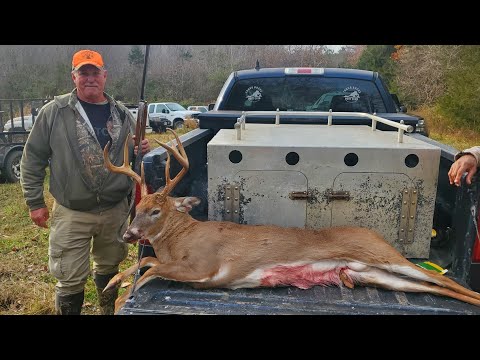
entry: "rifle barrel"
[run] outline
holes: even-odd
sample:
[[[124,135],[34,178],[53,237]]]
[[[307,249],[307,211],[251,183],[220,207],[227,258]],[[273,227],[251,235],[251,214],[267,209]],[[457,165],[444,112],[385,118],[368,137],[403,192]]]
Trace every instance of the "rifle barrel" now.
[[[150,45],[146,45],[144,61],[143,73],[142,78],[142,82],[140,100],[143,101],[144,99],[144,94],[146,77],[147,69],[147,65],[149,54]]]

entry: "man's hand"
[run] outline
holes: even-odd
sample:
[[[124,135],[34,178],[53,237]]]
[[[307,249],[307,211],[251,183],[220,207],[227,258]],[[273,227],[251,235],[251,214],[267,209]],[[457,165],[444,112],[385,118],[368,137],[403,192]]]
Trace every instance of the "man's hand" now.
[[[461,186],[461,178],[464,173],[467,172],[466,183],[470,186],[473,175],[477,172],[477,163],[476,159],[473,155],[469,154],[465,154],[453,163],[448,173],[449,180],[451,185]]]
[[[49,212],[47,207],[43,207],[45,208],[41,208],[31,211],[30,212],[30,217],[35,224],[40,227],[48,228],[47,224],[46,223],[49,218]]]
[[[143,139],[141,143],[142,151],[142,156],[150,151],[150,147],[148,139]],[[134,154],[137,155],[138,151],[138,146],[135,146],[134,150]],[[133,141],[135,141],[135,135],[133,135]]]

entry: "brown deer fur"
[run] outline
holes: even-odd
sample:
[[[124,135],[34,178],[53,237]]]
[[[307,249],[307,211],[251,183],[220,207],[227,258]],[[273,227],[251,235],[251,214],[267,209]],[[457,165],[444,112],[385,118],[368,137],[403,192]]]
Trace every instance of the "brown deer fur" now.
[[[162,192],[147,195],[143,192],[142,198],[136,209],[136,216],[123,237],[124,241],[131,242],[141,239],[148,239],[154,248],[157,258],[144,258],[137,264],[118,274],[110,281],[105,290],[119,285],[140,266],[150,267],[136,283],[136,290],[155,277],[189,283],[196,288],[231,288],[290,285],[305,288],[317,285],[332,285],[352,287],[356,285],[374,286],[392,290],[411,292],[424,292],[451,297],[480,307],[480,294],[461,286],[452,280],[433,271],[423,269],[411,263],[377,233],[369,229],[358,227],[333,227],[316,230],[265,225],[245,225],[222,221],[197,221],[189,215],[189,211],[201,201],[195,197],[172,198],[167,195],[188,169],[188,159],[177,135],[172,131],[176,137],[179,151],[165,144],[159,143],[185,167],[172,181],[169,176],[170,155],[167,160],[166,173],[167,184]],[[107,167],[112,171],[122,172],[134,177],[128,170],[108,165],[108,144],[105,151]],[[123,305],[127,297],[125,295],[117,300],[117,308]],[[143,173],[140,181],[144,187]]]

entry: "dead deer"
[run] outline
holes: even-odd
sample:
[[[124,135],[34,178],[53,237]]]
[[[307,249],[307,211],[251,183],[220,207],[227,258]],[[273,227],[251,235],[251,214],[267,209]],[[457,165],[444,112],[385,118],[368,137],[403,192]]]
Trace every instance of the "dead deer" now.
[[[150,267],[139,279],[135,286],[137,290],[155,277],[188,283],[196,288],[227,288],[231,289],[260,287],[293,286],[306,289],[316,285],[334,285],[352,288],[357,285],[378,287],[396,291],[429,293],[451,297],[480,307],[480,295],[433,271],[420,268],[409,261],[376,232],[365,228],[348,226],[324,228],[317,230],[266,225],[246,225],[223,221],[196,221],[188,212],[201,201],[195,197],[172,198],[168,195],[189,169],[189,162],[182,144],[176,133],[169,129],[176,137],[177,147],[156,141],[168,151],[165,172],[166,185],[160,193],[147,194],[143,170],[140,177],[126,163],[121,167],[112,166],[108,156],[108,144],[103,152],[107,168],[111,171],[128,175],[141,184],[142,198],[136,209],[136,216],[123,236],[125,243],[148,239],[153,246],[157,258],[147,257],[113,278],[104,291],[120,284],[139,267]],[[170,152],[183,167],[172,181],[169,172]],[[126,300],[125,296],[117,303],[121,304]]]

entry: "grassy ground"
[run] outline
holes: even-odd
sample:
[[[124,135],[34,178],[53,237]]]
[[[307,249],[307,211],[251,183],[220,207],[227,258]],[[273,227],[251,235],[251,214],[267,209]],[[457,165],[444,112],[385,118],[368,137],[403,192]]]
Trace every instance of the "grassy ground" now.
[[[56,281],[50,274],[48,270],[48,243],[49,229],[40,228],[33,224],[29,217],[19,183],[13,184],[1,183],[0,188],[0,314],[54,314],[54,288]],[[96,292],[93,280],[89,277],[85,291],[84,314],[99,314]],[[159,134],[146,134],[152,149],[159,146],[152,138],[165,142],[171,139],[173,135]],[[131,245],[128,258],[121,265],[121,271],[136,262],[138,247]],[[51,212],[53,200],[49,192],[45,190],[45,197],[48,208]],[[180,135],[188,131],[187,129],[176,132]],[[48,189],[48,177],[45,183],[45,189]]]
[[[452,125],[452,122],[440,115],[432,108],[423,108],[411,113],[422,116],[425,119],[429,133],[429,137],[442,143],[447,144],[459,150],[462,150],[473,146],[480,145],[480,133],[468,128],[462,128]]]

